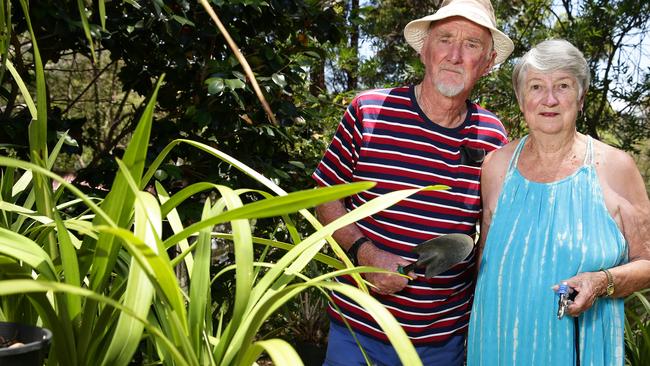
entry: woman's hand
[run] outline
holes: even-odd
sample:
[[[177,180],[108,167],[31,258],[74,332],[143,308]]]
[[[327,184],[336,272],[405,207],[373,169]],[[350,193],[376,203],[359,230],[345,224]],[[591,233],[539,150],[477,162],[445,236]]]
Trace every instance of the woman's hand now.
[[[579,274],[564,281],[573,291],[578,292],[572,303],[567,307],[567,313],[572,316],[576,317],[591,308],[598,297],[605,293],[605,290],[607,282],[607,277],[605,273],[601,271],[597,272],[584,272]],[[557,292],[558,286],[557,284],[553,289]]]

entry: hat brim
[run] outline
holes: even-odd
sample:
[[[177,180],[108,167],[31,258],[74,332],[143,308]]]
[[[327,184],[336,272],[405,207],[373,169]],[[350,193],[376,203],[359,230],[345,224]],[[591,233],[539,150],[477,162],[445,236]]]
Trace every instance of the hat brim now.
[[[488,29],[491,33],[493,41],[493,46],[496,53],[495,65],[499,64],[505,61],[514,49],[514,45],[511,39],[506,35],[494,27],[491,21],[487,18],[483,12],[472,9],[456,7],[449,5],[442,8],[434,14],[412,21],[405,26],[404,31],[404,35],[407,42],[419,53],[428,34],[431,22],[454,16],[460,16]]]

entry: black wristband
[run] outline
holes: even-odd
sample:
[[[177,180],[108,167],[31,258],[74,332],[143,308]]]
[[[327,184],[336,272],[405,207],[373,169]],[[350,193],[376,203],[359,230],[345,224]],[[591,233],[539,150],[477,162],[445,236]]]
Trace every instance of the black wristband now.
[[[357,257],[358,251],[362,244],[366,242],[371,241],[370,239],[364,236],[358,238],[348,249],[347,251],[348,255],[353,263],[358,266],[358,262]]]

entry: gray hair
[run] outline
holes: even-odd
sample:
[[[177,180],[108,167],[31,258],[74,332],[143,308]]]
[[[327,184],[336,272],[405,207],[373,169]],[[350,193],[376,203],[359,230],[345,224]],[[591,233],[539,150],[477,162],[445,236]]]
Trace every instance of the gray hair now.
[[[590,70],[582,52],[566,40],[560,39],[554,39],[541,42],[531,49],[523,56],[522,56],[513,69],[512,78],[513,87],[518,101],[521,104],[523,93],[523,85],[528,69],[531,68],[541,72],[565,71],[575,77],[578,85],[578,101],[583,98],[588,89],[590,81]]]

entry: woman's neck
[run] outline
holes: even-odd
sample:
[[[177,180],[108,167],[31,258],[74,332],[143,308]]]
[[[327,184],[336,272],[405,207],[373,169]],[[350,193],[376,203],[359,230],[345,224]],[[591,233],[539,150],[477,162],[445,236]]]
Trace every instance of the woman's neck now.
[[[538,134],[531,134],[527,140],[525,145],[521,153],[518,163],[518,168],[522,175],[530,180],[540,182],[553,182],[563,178],[573,173],[583,164],[587,146],[582,135],[575,131],[573,133],[562,136],[546,136]]]
[[[575,130],[574,130],[567,133],[550,135],[535,133],[530,134],[526,146],[529,152],[533,155],[544,160],[548,159],[552,160],[556,160],[559,158],[567,157],[572,150],[576,147],[576,145],[580,140],[580,134]]]

